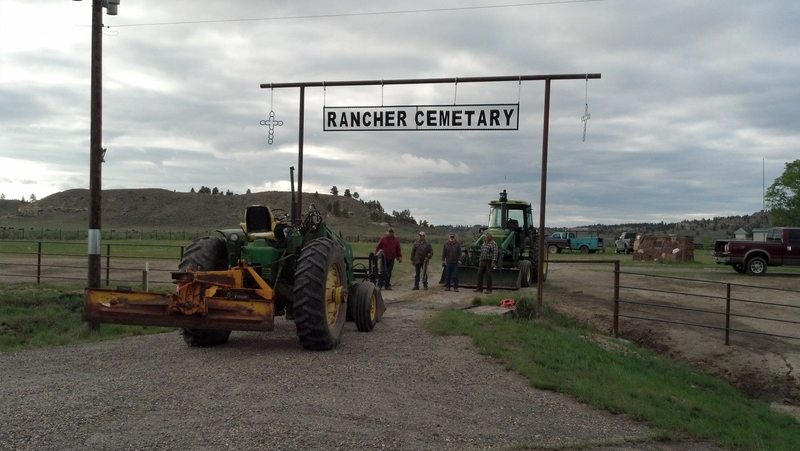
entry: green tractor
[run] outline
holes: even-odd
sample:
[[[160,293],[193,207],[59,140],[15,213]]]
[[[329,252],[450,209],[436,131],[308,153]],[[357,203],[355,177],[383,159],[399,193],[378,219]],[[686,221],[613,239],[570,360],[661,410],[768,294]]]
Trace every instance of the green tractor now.
[[[262,206],[247,206],[244,221],[238,228],[219,230],[217,235],[199,238],[187,246],[177,271],[172,274],[176,287],[175,293],[138,292],[126,289],[86,289],[84,318],[91,324],[110,323],[179,327],[187,345],[205,347],[225,344],[232,330],[271,331],[274,327],[274,316],[281,316],[294,321],[298,338],[304,349],[327,350],[338,346],[346,319],[354,321],[359,331],[370,332],[386,311],[380,291],[375,284],[378,276],[375,256],[357,258],[353,256],[352,248],[325,224],[321,215],[313,206],[302,220],[295,217],[294,189],[292,189],[292,214]]]
[[[500,194],[499,200],[489,202],[489,218],[487,227],[480,227],[481,235],[470,245],[465,247],[459,269],[459,286],[476,287],[480,252],[484,239],[484,233],[489,231],[497,243],[499,255],[499,264],[492,272],[493,288],[516,290],[537,284],[539,258],[538,247],[538,233],[532,222],[532,210],[530,202],[515,200],[508,200],[507,193],[505,189]],[[546,278],[546,265],[544,273]]]

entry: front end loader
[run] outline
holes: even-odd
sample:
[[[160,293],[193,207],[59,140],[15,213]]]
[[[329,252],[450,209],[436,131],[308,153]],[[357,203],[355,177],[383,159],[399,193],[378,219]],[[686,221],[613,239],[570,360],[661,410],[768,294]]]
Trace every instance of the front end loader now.
[[[516,200],[508,200],[505,189],[500,195],[499,200],[489,202],[489,218],[487,226],[480,229],[480,236],[470,245],[464,247],[459,267],[459,286],[476,288],[480,253],[486,231],[491,233],[498,245],[499,259],[498,265],[492,272],[493,288],[515,290],[537,284],[538,271],[538,233],[532,222],[532,209],[530,203]]]
[[[275,315],[294,320],[300,344],[306,349],[325,350],[338,346],[346,319],[354,321],[359,331],[371,331],[386,309],[380,291],[375,284],[377,276],[374,256],[367,257],[368,265],[356,262],[351,247],[325,224],[321,215],[313,206],[302,220],[284,214],[276,216],[270,208],[259,205],[247,207],[244,220],[238,228],[218,230],[217,235],[199,238],[187,246],[177,271],[172,274],[176,287],[173,293],[142,292],[124,289],[86,288],[84,318],[89,324],[108,323],[179,327],[186,343],[191,346],[213,346],[226,343],[232,330],[273,331]]]

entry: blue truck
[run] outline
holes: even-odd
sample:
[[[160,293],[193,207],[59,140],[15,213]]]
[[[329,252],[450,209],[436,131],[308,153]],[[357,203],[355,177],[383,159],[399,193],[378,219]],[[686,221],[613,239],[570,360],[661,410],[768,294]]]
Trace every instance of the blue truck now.
[[[599,237],[598,231],[583,229],[568,229],[570,230],[557,231],[550,234],[546,239],[546,245],[549,253],[560,253],[565,250],[579,251],[584,254],[600,252],[604,252],[604,245],[603,238]]]

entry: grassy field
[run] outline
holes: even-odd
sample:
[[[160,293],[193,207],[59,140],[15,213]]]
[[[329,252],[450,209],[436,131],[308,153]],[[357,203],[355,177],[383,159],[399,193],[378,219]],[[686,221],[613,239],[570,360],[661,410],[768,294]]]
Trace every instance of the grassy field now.
[[[79,286],[49,285],[23,284],[0,284],[0,352],[100,341],[136,335],[166,332],[175,329],[150,327],[111,325],[102,325],[99,331],[89,331],[81,318],[83,307],[83,288]]]
[[[521,315],[514,320],[475,315],[462,311],[443,311],[430,320],[429,327],[434,333],[445,335],[465,335],[471,337],[479,351],[503,362],[508,368],[525,376],[533,387],[571,394],[581,401],[615,413],[624,413],[657,429],[664,438],[694,437],[713,441],[722,447],[770,450],[800,450],[800,425],[792,417],[772,412],[766,403],[748,398],[726,383],[655,355],[645,350],[594,332],[570,319],[549,311],[539,318],[530,317],[525,307],[535,303],[534,299],[518,299]]]

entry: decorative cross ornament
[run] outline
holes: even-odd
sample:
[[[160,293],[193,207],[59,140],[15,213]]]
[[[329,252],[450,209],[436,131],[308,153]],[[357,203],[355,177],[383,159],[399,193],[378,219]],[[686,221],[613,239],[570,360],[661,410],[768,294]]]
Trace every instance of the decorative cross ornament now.
[[[274,141],[274,136],[275,126],[283,126],[283,121],[277,120],[275,119],[275,115],[274,111],[270,111],[268,120],[261,120],[260,125],[264,126],[268,126],[269,130],[268,131],[268,144],[272,145]]]
[[[583,121],[583,134],[582,141],[585,142],[586,137],[587,125],[588,121],[591,117],[591,115],[588,111],[588,105],[586,105],[585,113],[581,118],[582,123]]]
[[[591,117],[591,115],[588,111],[588,74],[586,75],[585,90],[585,112],[581,119],[583,123],[583,134],[582,141],[585,142],[586,137],[586,133],[588,121]]]

